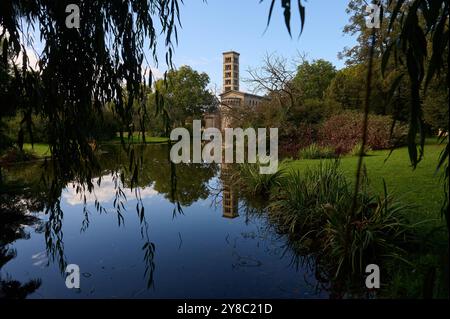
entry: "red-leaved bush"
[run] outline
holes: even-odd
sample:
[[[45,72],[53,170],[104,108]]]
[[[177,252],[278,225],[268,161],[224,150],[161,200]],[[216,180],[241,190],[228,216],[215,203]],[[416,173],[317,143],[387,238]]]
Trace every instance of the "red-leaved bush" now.
[[[363,124],[363,114],[358,112],[346,111],[332,116],[325,121],[319,130],[318,138],[321,145],[334,147],[337,154],[344,154],[350,152],[356,144],[361,143]],[[407,125],[396,123],[392,136],[390,133],[393,119],[389,116],[375,115],[369,115],[367,144],[372,150],[386,149],[399,146],[404,145],[407,133]]]
[[[282,127],[280,128],[279,135],[279,155],[282,157],[296,157],[298,153],[298,150],[308,146],[315,142],[317,134],[316,130],[312,125],[305,123],[300,123],[296,126],[289,123],[287,123]]]

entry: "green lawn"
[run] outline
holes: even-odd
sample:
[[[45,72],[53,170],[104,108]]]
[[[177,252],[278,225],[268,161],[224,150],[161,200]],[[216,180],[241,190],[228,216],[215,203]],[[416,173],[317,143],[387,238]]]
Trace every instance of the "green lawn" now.
[[[42,143],[35,143],[32,147],[31,143],[24,143],[23,148],[27,151],[31,152],[36,156],[40,158],[47,157],[45,156],[50,156],[50,152],[48,144]],[[146,136],[146,143],[149,144],[156,143],[154,144],[163,143],[167,143],[168,138],[164,137],[156,137]],[[120,144],[120,137],[116,135],[112,140],[108,141],[99,141],[100,144],[107,143]],[[132,135],[131,142],[134,143],[142,143],[142,137],[137,135]],[[129,142],[127,137],[125,134],[125,142]]]
[[[50,150],[48,144],[42,143],[36,143],[32,145],[31,143],[24,143],[23,148],[23,149],[32,153],[36,156],[41,158],[43,157],[50,156]]]
[[[409,217],[412,222],[422,220],[425,218],[435,218],[439,219],[441,206],[444,198],[443,188],[443,184],[440,178],[441,172],[435,173],[439,155],[443,148],[443,145],[438,145],[435,140],[428,140],[426,145],[424,158],[414,171],[410,165],[407,148],[396,149],[388,159],[389,151],[385,150],[381,151],[372,151],[364,159],[372,189],[379,193],[383,193],[383,179],[385,180],[389,193],[394,195],[405,204],[409,204],[417,206]],[[346,156],[341,159],[341,167],[346,176],[353,182],[355,177],[358,158],[354,156]],[[295,160],[282,165],[288,168],[298,169],[302,170],[309,166],[313,166],[318,164],[321,160]],[[441,220],[435,222],[441,224]]]
[[[146,143],[164,143],[168,142],[169,138],[165,137],[158,137],[146,136],[145,139]],[[142,135],[137,134],[139,133],[134,133],[130,139],[132,143],[142,143]],[[121,142],[119,134],[117,134],[117,136],[113,138],[110,142],[116,143],[120,143]],[[124,137],[125,142],[128,142],[128,136],[125,132]]]

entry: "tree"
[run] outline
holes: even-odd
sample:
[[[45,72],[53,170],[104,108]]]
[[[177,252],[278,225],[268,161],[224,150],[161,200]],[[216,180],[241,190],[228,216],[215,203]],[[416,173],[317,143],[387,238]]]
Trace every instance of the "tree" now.
[[[342,109],[362,110],[364,95],[364,75],[363,71],[364,67],[363,65],[357,65],[353,66],[347,67],[337,72],[336,76],[334,77],[329,86],[326,93],[326,98],[330,104],[335,104],[337,108]]]
[[[448,133],[449,127],[449,108],[448,104],[449,100],[449,92],[445,82],[445,77],[441,76],[440,78],[435,78],[430,84],[426,93],[423,103],[424,120],[426,124],[430,125],[432,129],[436,132],[440,130]]]
[[[0,41],[2,45],[0,52],[0,61],[4,70],[10,65],[14,76],[14,85],[8,86],[7,95],[11,99],[4,102],[23,110],[24,120],[30,130],[32,126],[31,114],[36,113],[48,119],[48,132],[55,176],[68,180],[77,179],[83,182],[91,183],[91,172],[93,167],[98,167],[98,163],[89,144],[89,129],[97,124],[95,116],[103,114],[106,103],[112,103],[115,114],[123,127],[130,128],[134,112],[133,105],[135,99],[142,98],[144,78],[144,45],[148,45],[153,58],[157,64],[157,37],[159,33],[165,37],[166,61],[170,65],[173,52],[173,38],[177,39],[177,25],[179,21],[179,0],[157,1],[138,0],[120,1],[77,1],[82,22],[78,28],[67,28],[66,23],[66,7],[74,2],[70,0],[55,1],[35,0],[5,0],[0,2]],[[40,58],[38,71],[30,73],[26,50],[27,44],[32,43],[28,31],[36,25],[44,47]],[[15,61],[20,54],[24,57],[20,64]]]
[[[311,63],[305,60],[298,66],[296,75],[293,82],[298,86],[303,100],[308,99],[324,99],[324,93],[337,73],[336,68],[328,61],[321,59],[313,60]]]
[[[300,93],[299,89],[294,82],[295,72],[286,58],[272,54],[267,54],[263,59],[263,65],[259,68],[249,69],[248,73],[250,77],[246,80],[253,86],[255,91],[264,92],[274,99],[278,101],[279,105],[283,107],[287,113],[297,103]]]
[[[206,73],[200,73],[187,66],[183,66],[176,70],[170,70],[165,80],[162,79],[156,82],[156,89],[163,98],[165,102],[165,107],[168,113],[173,126],[183,126],[188,119],[201,119],[202,115],[207,112],[211,112],[217,109],[218,105],[217,99],[208,89],[210,79]]]

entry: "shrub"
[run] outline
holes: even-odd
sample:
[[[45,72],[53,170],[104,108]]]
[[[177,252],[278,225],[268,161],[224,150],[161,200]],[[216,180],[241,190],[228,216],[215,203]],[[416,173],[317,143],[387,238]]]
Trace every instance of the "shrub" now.
[[[5,133],[8,138],[13,141],[18,142],[19,132],[22,128],[23,133],[23,143],[31,143],[31,137],[27,128],[26,124],[22,123],[23,119],[23,115],[17,114],[16,116],[12,117],[5,118]],[[43,142],[41,143],[46,143],[48,139],[47,134],[47,121],[41,117],[34,114],[31,119],[32,123],[31,127],[33,138],[33,143]]]
[[[299,158],[304,159],[321,159],[332,158],[336,157],[335,151],[332,147],[326,146],[321,146],[314,143],[304,148],[299,151]]]
[[[317,129],[313,126],[306,123],[300,123],[293,125],[289,123],[285,123],[280,129],[279,136],[279,152],[280,156],[284,157],[288,156],[292,157],[296,157],[298,154],[298,150],[307,146],[313,143],[316,138],[317,134]]]
[[[27,150],[20,150],[19,148],[15,147],[11,147],[5,151],[0,158],[0,164],[5,165],[9,165],[14,163],[26,161],[34,160],[38,159],[34,153]]]
[[[405,250],[401,247],[406,247],[412,240],[411,226],[404,216],[404,211],[409,208],[401,204],[388,194],[386,188],[384,195],[371,196],[364,187],[357,196],[355,214],[351,215],[352,196],[338,205],[328,205],[324,211],[327,216],[327,222],[320,235],[322,242],[322,251],[324,256],[328,261],[330,275],[335,278],[346,279],[354,277],[359,278],[364,273],[366,265],[373,263],[380,265],[380,263],[395,260],[408,263],[404,256]],[[348,291],[356,287],[347,287]]]
[[[358,283],[368,264],[373,263],[380,265],[396,259],[405,261],[403,248],[411,242],[411,227],[404,217],[404,211],[409,207],[403,206],[388,195],[386,188],[383,196],[373,196],[368,191],[368,182],[365,178],[356,197],[355,210],[352,209],[354,195],[353,188],[346,180],[339,168],[339,161],[333,163],[321,164],[316,168],[308,169],[304,172],[292,171],[284,177],[276,193],[272,193],[272,202],[269,206],[269,217],[277,225],[280,232],[288,234],[292,242],[298,247],[309,255],[315,255],[323,276],[331,280],[337,279],[341,282],[343,291],[352,291],[351,283]]]
[[[348,153],[353,156],[358,156],[360,155],[360,151],[363,143],[359,142],[352,148],[352,150]],[[366,145],[364,150],[363,155],[366,156],[368,152],[372,151],[371,150],[371,147]]]
[[[251,164],[253,163],[244,163],[239,166],[239,179],[245,190],[253,195],[258,195],[265,196],[270,194],[270,190],[275,186],[280,186],[280,181],[284,170],[279,170],[273,174],[260,174],[259,163]]]
[[[348,111],[332,116],[327,120],[323,124],[319,131],[319,136],[320,144],[325,145],[333,146],[338,154],[345,154],[350,152],[357,143],[361,141],[362,136],[363,114],[357,112]],[[373,115],[369,115],[368,133],[367,140],[367,145],[374,150],[385,149],[402,145],[406,142],[407,128],[405,125],[397,123],[392,135],[392,139],[390,133],[392,124],[392,120],[390,116]]]
[[[104,111],[103,116],[95,115],[94,114],[93,121],[89,126],[89,134],[92,139],[99,140],[110,140],[116,136],[116,132],[120,130],[120,127],[114,115],[111,111]]]
[[[320,163],[318,169],[307,169],[303,174],[296,170],[291,171],[281,180],[281,184],[276,193],[272,194],[272,202],[269,206],[271,218],[275,220],[276,224],[280,226],[282,231],[298,235],[303,238],[307,233],[309,238],[315,238],[314,234],[320,231],[325,222],[325,216],[320,205],[330,203],[335,203],[348,195],[349,188],[343,174],[337,168],[339,163],[335,161],[327,164]]]

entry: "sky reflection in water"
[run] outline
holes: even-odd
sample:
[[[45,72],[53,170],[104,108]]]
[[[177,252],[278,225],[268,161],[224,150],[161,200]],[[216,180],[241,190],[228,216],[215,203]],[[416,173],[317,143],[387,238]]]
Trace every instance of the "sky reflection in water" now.
[[[94,193],[86,195],[86,207],[89,211],[89,227],[83,231],[83,199],[70,184],[62,191],[61,205],[64,212],[63,229],[64,254],[68,263],[79,264],[81,273],[81,289],[67,289],[58,265],[47,257],[44,235],[37,226],[24,226],[31,236],[27,239],[18,239],[7,247],[16,250],[16,256],[0,269],[1,277],[26,282],[39,277],[42,285],[28,298],[235,298],[320,298],[327,297],[325,292],[316,291],[314,273],[310,270],[292,265],[292,252],[285,249],[286,239],[276,234],[263,215],[247,213],[243,202],[232,202],[227,211],[223,208],[222,192],[216,192],[223,187],[220,171],[209,177],[202,172],[203,168],[194,168],[188,175],[180,171],[179,182],[181,186],[183,213],[173,214],[174,205],[161,180],[149,178],[146,188],[141,185],[140,194],[145,210],[145,219],[148,224],[149,241],[154,244],[153,279],[149,287],[143,247],[146,242],[141,235],[142,225],[136,211],[137,200],[134,192],[125,187],[124,192],[127,198],[123,215],[124,223],[119,228],[116,211],[113,206],[115,186],[110,174],[103,175],[100,186],[95,185]],[[94,208],[96,198],[105,210],[101,214]],[[196,175],[207,177],[202,185],[192,177]],[[46,220],[47,216],[39,212],[38,217]],[[192,195],[198,190],[198,198]]]

